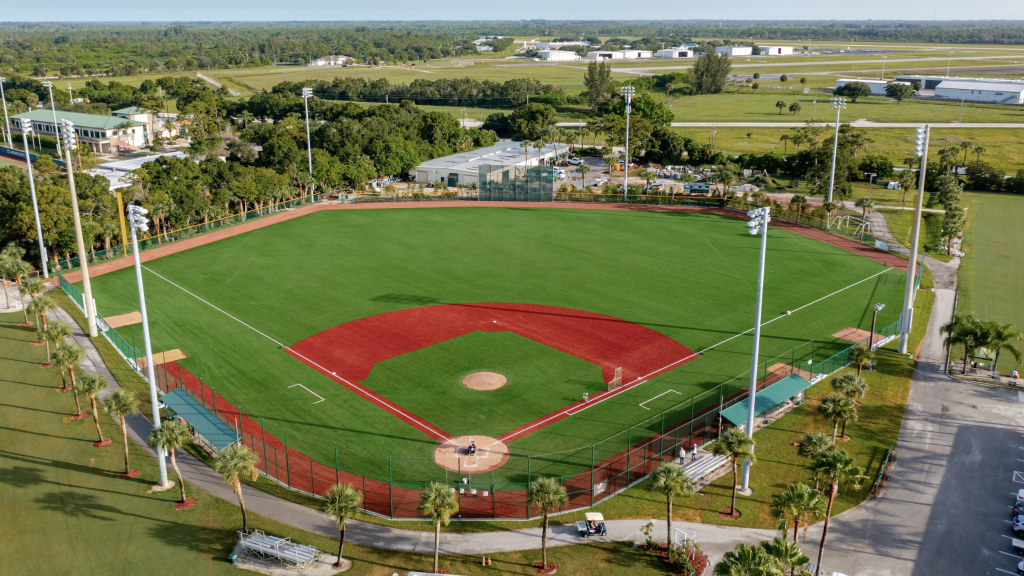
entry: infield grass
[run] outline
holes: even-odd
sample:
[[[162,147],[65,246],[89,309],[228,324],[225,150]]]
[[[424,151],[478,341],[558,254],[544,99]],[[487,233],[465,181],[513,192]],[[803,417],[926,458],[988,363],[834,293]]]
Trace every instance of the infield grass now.
[[[431,458],[436,442],[291,357],[279,348],[341,323],[389,311],[432,303],[521,302],[567,307],[611,315],[659,331],[695,351],[712,347],[696,360],[511,443],[513,459],[495,474],[495,481],[523,481],[538,474],[561,475],[577,472],[625,449],[632,440],[658,432],[668,401],[640,406],[659,394],[679,398],[668,422],[719,402],[718,386],[731,378],[724,395],[744,389],[752,336],[737,335],[752,328],[758,245],[741,220],[716,215],[594,210],[473,207],[469,208],[324,211],[146,263],[144,276],[155,350],[179,348],[188,356],[184,364],[248,414],[263,418],[268,432],[281,438],[286,428],[290,446],[332,465],[337,444],[341,468],[387,480],[390,454],[394,480],[419,481],[444,478]],[[849,345],[830,336],[848,326],[868,328],[874,302],[891,303],[879,316],[879,327],[894,322],[902,295],[903,275],[875,262],[795,234],[772,229],[769,246],[761,362],[805,362],[812,353],[817,362]],[[134,271],[126,269],[93,279],[94,293],[101,313],[108,316],[137,309]],[[552,404],[577,395],[576,384],[552,385],[546,395],[505,407],[522,413],[522,418],[543,416]],[[433,403],[433,411],[416,414],[426,420],[450,417],[452,382],[443,382],[416,402]],[[441,353],[435,363],[457,377],[465,367]],[[294,384],[299,382],[326,400],[313,406],[315,398]],[[814,338],[818,340],[792,356],[789,350]],[[694,408],[686,400],[712,389]],[[562,453],[528,462],[523,456]],[[119,329],[131,341],[130,329]],[[589,445],[607,439],[592,451]]]

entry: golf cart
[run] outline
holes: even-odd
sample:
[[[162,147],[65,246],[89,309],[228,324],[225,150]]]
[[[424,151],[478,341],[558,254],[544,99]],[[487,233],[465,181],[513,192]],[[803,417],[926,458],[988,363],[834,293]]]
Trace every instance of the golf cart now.
[[[602,513],[585,513],[586,521],[576,521],[577,529],[582,537],[586,538],[591,535],[607,535],[607,530]]]

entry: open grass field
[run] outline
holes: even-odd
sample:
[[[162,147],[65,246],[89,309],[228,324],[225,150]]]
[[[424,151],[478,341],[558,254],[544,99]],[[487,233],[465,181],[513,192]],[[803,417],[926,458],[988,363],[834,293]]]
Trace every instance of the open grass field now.
[[[627,448],[629,425],[640,438],[651,435],[658,414],[749,370],[750,335],[736,336],[752,328],[757,247],[740,220],[714,215],[588,210],[465,208],[370,210],[322,212],[147,263],[144,271],[155,349],[183,349],[188,367],[246,412],[263,418],[269,434],[288,430],[289,446],[332,465],[337,444],[342,469],[386,479],[389,454],[395,479],[429,480],[441,472],[431,459],[438,442],[282,351],[278,342],[291,346],[317,333],[356,319],[435,304],[503,302],[557,306],[612,316],[639,325],[704,355],[608,400],[509,442],[515,457],[567,451],[556,458],[534,459],[532,472],[515,459],[496,473],[505,481],[525,481],[528,473],[562,475],[585,469],[591,463],[591,444],[615,435],[596,449],[598,462]],[[848,345],[830,336],[846,326],[869,327],[873,302],[891,303],[879,317],[879,327],[893,323],[902,293],[902,275],[877,263],[791,233],[772,230],[766,292],[762,361],[785,353],[789,362],[790,349],[815,338],[815,362]],[[561,369],[544,370],[545,394],[530,396],[515,406],[517,422],[534,420],[584,390],[599,393],[605,384],[593,381],[593,367],[576,373],[569,379]],[[420,378],[414,394],[373,375],[362,383],[425,407],[417,415],[428,422],[447,417],[458,381]],[[92,283],[101,314],[111,315],[137,309],[134,274],[130,268],[99,277]],[[423,363],[454,376],[468,368],[467,357],[441,345]],[[485,338],[473,337],[478,366],[507,362]],[[507,368],[514,380],[542,377],[523,363]],[[324,398],[323,403],[298,387],[297,382]],[[743,378],[730,385],[742,390]]]
[[[156,464],[142,449],[130,443],[132,465],[143,473],[131,481],[115,477],[123,468],[120,430],[109,416],[100,414],[105,435],[115,439],[114,445],[100,450],[92,447],[96,432],[91,419],[67,422],[65,418],[75,406],[69,395],[54,393],[61,380],[57,372],[38,368],[45,356],[44,348],[30,346],[35,329],[19,327],[20,313],[0,315],[0,384],[4,397],[0,410],[0,508],[0,535],[6,547],[3,574],[11,576],[41,576],[54,574],[99,575],[143,573],[174,575],[225,575],[242,573],[226,561],[242,521],[237,507],[188,486],[188,495],[197,498],[197,505],[185,512],[174,511],[172,503],[178,496],[177,489],[149,495],[146,490],[159,479]],[[551,549],[548,554],[561,573],[578,575],[651,576],[665,573],[657,561],[627,544],[604,543]],[[344,556],[355,563],[346,574],[382,576],[430,568],[433,556],[369,548],[347,543]],[[532,574],[532,563],[540,558],[540,551],[493,554],[493,567],[481,568],[477,556],[442,556],[441,567],[456,574]],[[249,511],[249,526],[336,553],[337,541],[280,524]]]
[[[1024,233],[1019,224],[1020,215],[1024,209],[1024,197],[1005,194],[979,193],[964,194],[964,204],[968,209],[968,218],[964,238],[963,248],[967,255],[962,261],[959,273],[959,293],[958,312],[975,312],[984,320],[1015,324],[1018,330],[1024,330],[1024,268]],[[1010,354],[1002,354],[998,368],[1006,374],[1019,366]]]

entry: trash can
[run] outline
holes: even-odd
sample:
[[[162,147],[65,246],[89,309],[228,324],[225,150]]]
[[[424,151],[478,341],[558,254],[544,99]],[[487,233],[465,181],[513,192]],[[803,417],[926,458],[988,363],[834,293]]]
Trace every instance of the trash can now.
[[[232,552],[228,557],[229,563],[234,564],[236,564],[238,559],[238,555],[236,553]]]

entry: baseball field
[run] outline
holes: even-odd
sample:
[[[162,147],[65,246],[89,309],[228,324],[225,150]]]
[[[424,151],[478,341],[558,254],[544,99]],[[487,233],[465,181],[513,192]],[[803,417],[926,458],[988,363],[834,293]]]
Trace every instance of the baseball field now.
[[[180,349],[187,358],[180,363],[292,449],[330,466],[378,479],[415,482],[446,478],[434,456],[445,439],[466,436],[499,439],[512,457],[491,472],[495,482],[524,482],[529,476],[575,474],[655,432],[659,413],[695,410],[690,400],[698,395],[728,385],[727,392],[742,391],[749,371],[760,242],[740,219],[709,213],[498,207],[325,210],[144,263],[143,276],[155,351]],[[870,259],[788,231],[769,230],[760,361],[761,365],[817,363],[851,344],[832,335],[849,328],[870,329],[874,303],[888,304],[878,317],[879,328],[897,320],[906,275]],[[103,317],[139,310],[134,270],[124,269],[93,278],[93,293]],[[501,375],[504,385],[494,389],[471,389],[464,379],[481,371]],[[138,325],[117,330],[142,350]],[[608,391],[619,367],[622,386]]]

